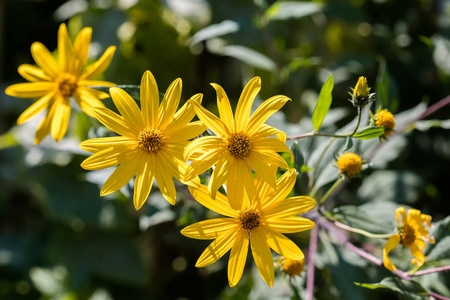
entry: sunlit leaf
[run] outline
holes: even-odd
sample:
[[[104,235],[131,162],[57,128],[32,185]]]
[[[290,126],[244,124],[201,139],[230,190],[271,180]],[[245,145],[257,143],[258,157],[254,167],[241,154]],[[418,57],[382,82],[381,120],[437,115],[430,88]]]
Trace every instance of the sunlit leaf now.
[[[312,117],[312,122],[315,130],[318,131],[321,126],[324,119],[331,105],[332,99],[332,92],[334,85],[333,77],[331,73],[329,77],[322,87],[320,92],[318,101],[315,107]]]
[[[239,24],[233,21],[229,20],[225,20],[220,23],[211,25],[204,28],[199,31],[193,35],[190,44],[192,46],[198,43],[212,38],[221,36],[238,31],[239,29]]]
[[[276,70],[276,65],[274,61],[268,57],[263,54],[252,49],[244,46],[236,45],[224,46],[220,51],[222,55],[229,56],[237,59],[248,65],[261,69],[265,70],[272,71],[272,72]]]
[[[371,139],[376,138],[384,134],[385,133],[385,129],[382,127],[370,127],[372,128],[368,128],[354,135],[353,137],[363,140]]]
[[[389,277],[382,280],[381,282],[372,284],[368,283],[359,283],[355,282],[356,285],[370,289],[386,288],[399,293],[403,295],[407,299],[424,299],[428,295],[428,291],[423,288],[420,284],[415,281],[411,280],[406,280],[395,277]]]
[[[322,4],[318,3],[294,1],[293,2],[277,1],[273,5],[269,7],[265,14],[266,18],[271,21],[272,20],[283,20],[295,18],[297,19],[311,15],[321,11]]]

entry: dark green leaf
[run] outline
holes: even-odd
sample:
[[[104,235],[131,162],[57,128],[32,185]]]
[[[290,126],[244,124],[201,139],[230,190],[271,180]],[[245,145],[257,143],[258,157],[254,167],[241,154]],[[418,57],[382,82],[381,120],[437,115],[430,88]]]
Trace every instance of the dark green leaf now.
[[[329,77],[322,87],[320,92],[318,101],[315,107],[312,117],[312,121],[315,131],[318,131],[321,126],[324,119],[331,105],[332,99],[332,92],[334,85],[332,74],[331,73]]]
[[[384,134],[385,130],[383,127],[370,127],[372,128],[368,128],[352,136],[361,140],[365,140],[369,139],[376,138]]]
[[[347,137],[346,143],[345,145],[344,152],[347,151],[353,147],[353,142],[351,137]]]
[[[321,11],[322,5],[318,3],[304,2],[295,1],[291,2],[278,1],[271,6],[266,12],[265,15],[268,20],[284,20],[293,18],[297,18],[296,19],[311,15],[320,11]]]
[[[412,280],[410,281],[402,279],[395,277],[389,277],[382,280],[381,282],[372,284],[368,283],[359,283],[355,282],[356,285],[370,289],[386,288],[399,293],[403,295],[407,299],[427,299],[425,298],[428,294],[428,291],[423,288],[420,284]]]
[[[296,141],[292,144],[291,149],[291,150],[294,155],[295,165],[297,170],[298,170],[303,166],[304,162],[304,158],[297,141]]]

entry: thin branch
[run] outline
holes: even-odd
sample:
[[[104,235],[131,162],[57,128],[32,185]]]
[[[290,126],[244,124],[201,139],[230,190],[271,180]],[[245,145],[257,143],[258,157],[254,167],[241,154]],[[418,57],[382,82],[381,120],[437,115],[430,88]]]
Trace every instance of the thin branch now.
[[[429,295],[435,298],[443,300],[450,300],[450,298],[448,298],[439,294],[435,293],[431,291],[429,291]]]
[[[444,266],[442,267],[438,267],[430,269],[419,271],[416,272],[412,274],[409,275],[413,276],[420,276],[433,273],[440,272],[450,271],[450,266]]]

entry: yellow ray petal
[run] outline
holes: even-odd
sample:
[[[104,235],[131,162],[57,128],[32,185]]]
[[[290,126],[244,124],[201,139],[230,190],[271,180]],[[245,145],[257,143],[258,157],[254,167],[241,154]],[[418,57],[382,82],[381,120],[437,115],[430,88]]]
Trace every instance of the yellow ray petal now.
[[[134,146],[136,143],[136,141],[127,137],[119,136],[113,136],[115,137],[96,138],[83,141],[79,146],[82,149],[89,152],[94,153],[98,152],[102,150],[121,145],[125,146],[126,145],[130,145],[130,148]]]
[[[207,266],[213,263],[222,257],[233,245],[237,232],[236,230],[230,230],[230,231],[220,236],[213,241],[204,251],[199,258],[196,263],[196,267],[198,268]]]
[[[211,84],[216,91],[217,95],[217,104],[219,112],[220,118],[231,132],[235,132],[235,130],[233,114],[231,107],[230,102],[227,95],[221,86],[217,84],[213,83],[211,83]]]
[[[224,184],[227,178],[229,169],[230,167],[231,158],[228,154],[226,156],[220,159],[217,164],[215,168],[209,181],[208,188],[208,190],[212,198],[213,199],[217,198],[216,197],[217,190]]]
[[[187,145],[184,151],[184,158],[185,160],[189,160],[194,153],[203,150],[211,151],[213,149],[219,149],[224,148],[226,144],[225,143],[223,139],[223,138],[215,136],[205,136],[194,140]]]
[[[264,215],[268,218],[282,218],[294,216],[305,212],[311,209],[315,206],[316,202],[315,200],[309,197],[305,196],[299,196],[297,197],[293,197],[282,200],[277,202],[276,205],[272,205],[268,207],[264,210]]]
[[[270,136],[275,135],[278,140],[283,143],[285,143],[287,137],[286,133],[273,127],[266,124],[262,124],[258,131],[254,133],[250,138],[254,141],[265,138]]]
[[[415,263],[419,266],[421,266],[423,265],[425,261],[425,257],[424,254],[416,244],[413,244],[408,247],[415,258],[413,261]]]
[[[60,67],[62,72],[68,72],[72,49],[72,45],[68,35],[67,29],[65,23],[62,23],[59,28],[58,33],[58,55]]]
[[[112,87],[116,86],[116,84],[108,81],[94,80],[79,80],[78,82],[78,86],[89,87]],[[96,89],[92,89],[90,90],[94,90]],[[96,91],[98,91],[97,89]]]
[[[53,78],[57,76],[60,73],[59,68],[53,56],[52,55],[44,45],[38,42],[34,42],[31,47],[31,53],[37,65],[44,70],[46,74],[47,74]]]
[[[143,161],[138,165],[136,178],[135,180],[135,184],[133,201],[135,209],[138,210],[140,209],[147,199],[150,193],[153,184],[154,176],[154,169],[155,165],[154,161],[156,156],[152,154],[144,154],[142,157]]]
[[[297,175],[296,170],[293,168],[284,173],[277,181],[276,186],[276,193],[270,192],[268,193],[265,198],[261,198],[261,205],[263,209],[264,209],[270,205],[272,205],[277,202],[285,199],[289,194],[292,190],[295,184]]]
[[[248,125],[245,130],[250,136],[254,134],[259,131],[260,127],[264,124],[267,119],[276,112],[283,107],[286,102],[292,100],[284,96],[279,95],[270,98],[262,103],[253,114],[248,123]]]
[[[56,109],[55,101],[51,102],[51,103],[46,115],[39,125],[36,132],[35,139],[35,144],[39,144],[50,132],[53,117],[55,113]]]
[[[123,90],[119,88],[113,87],[110,89],[110,93],[115,105],[119,111],[128,126],[136,135],[145,128],[141,111],[140,110],[134,99],[130,96]]]
[[[282,233],[294,233],[308,230],[314,227],[315,223],[311,220],[299,217],[287,217],[283,218],[271,218],[265,221],[265,224],[272,229]]]
[[[193,101],[187,100],[194,106],[195,112],[196,110],[197,115],[202,122],[217,135],[222,137],[226,137],[230,136],[230,131],[222,120],[198,104]]]
[[[29,81],[35,82],[38,81],[52,81],[52,77],[46,74],[44,70],[40,68],[33,65],[25,64],[23,64],[18,67],[18,73],[25,79]]]
[[[92,110],[95,117],[106,127],[120,135],[128,137],[133,139],[137,139],[137,134],[134,132],[132,132],[121,116],[110,110],[106,108],[93,108]]]
[[[294,162],[294,157],[292,153],[288,147],[277,139],[275,138],[264,138],[266,139],[258,140],[253,142],[253,151],[267,151],[269,150],[277,152],[285,152],[289,153],[292,162],[293,160]]]
[[[31,118],[43,111],[49,106],[55,95],[54,93],[49,93],[44,96],[38,100],[25,110],[19,117],[16,124],[20,125],[22,124]]]
[[[230,206],[226,197],[222,193],[218,192],[215,200],[212,199],[208,191],[206,186],[202,185],[200,187],[195,187],[189,186],[189,190],[192,196],[201,204],[209,209],[214,211],[225,216],[237,218],[239,215],[237,211],[233,210]]]
[[[142,77],[141,81],[140,94],[141,107],[145,126],[152,128],[156,127],[158,111],[159,107],[159,93],[157,84],[155,79],[153,75],[150,71],[146,71]]]
[[[236,110],[235,117],[235,124],[236,132],[240,132],[244,130],[247,126],[250,117],[251,109],[253,103],[256,96],[259,92],[261,88],[261,80],[259,77],[255,77],[251,80],[250,80],[244,88],[239,100]]]
[[[74,41],[72,55],[70,63],[69,68],[70,73],[76,74],[80,76],[87,62],[90,43],[91,43],[92,29],[93,28],[85,27],[78,33]]]
[[[58,141],[62,139],[66,133],[70,117],[71,107],[69,97],[65,98],[61,97],[61,98],[55,100],[56,109],[55,114],[52,120],[51,129],[51,134],[55,141]]]
[[[142,159],[141,158],[143,154],[142,152],[137,152],[136,155],[129,156],[124,160],[121,163],[106,181],[101,190],[100,196],[104,196],[114,192],[118,190],[128,183],[132,177],[136,174],[138,165],[142,163]]]
[[[242,276],[244,269],[246,261],[248,251],[249,241],[249,236],[248,232],[244,230],[240,230],[235,239],[230,255],[228,265],[228,279],[230,287],[235,286],[239,281]]]
[[[252,255],[254,259],[256,265],[260,274],[266,283],[271,287],[273,286],[274,278],[274,267],[272,255],[269,247],[267,243],[264,230],[263,231],[261,227],[257,229],[252,231],[251,240],[251,245]]]
[[[199,222],[191,225],[181,230],[181,234],[189,238],[205,240],[215,239],[224,234],[225,232],[237,229],[238,223],[237,219],[229,218],[216,218],[218,219],[213,219]]]
[[[128,153],[134,152],[134,150],[128,148],[123,144],[119,144],[102,150],[89,157],[82,162],[81,167],[87,170],[97,170],[112,167],[122,163],[125,159]],[[136,153],[131,154],[136,156]]]
[[[216,150],[217,149],[213,149],[210,151],[206,152],[203,154],[197,159],[191,163],[187,169],[185,174],[184,175],[184,180],[186,181],[190,181],[195,177],[201,174],[211,167],[211,166],[215,164],[221,156],[221,152]]]
[[[83,88],[78,90],[78,92],[74,94],[74,97],[77,103],[83,111],[85,113],[90,116],[95,118],[96,117],[94,113],[93,112],[92,108],[97,107],[105,108],[103,107],[105,107],[103,103],[96,97],[90,92],[86,89]]]
[[[158,111],[158,129],[165,129],[168,124],[172,120],[177,109],[180,101],[182,88],[182,82],[180,78],[174,80],[167,90],[164,96]]]
[[[167,127],[164,133],[165,137],[166,135],[172,139],[189,140],[199,136],[207,129],[207,126],[200,121],[196,121],[198,122],[192,122],[188,124],[183,126],[184,127],[172,128],[175,129],[169,132],[168,133]]]
[[[246,159],[246,160],[248,164],[256,173],[260,175],[262,179],[266,181],[272,189],[276,190],[276,178],[275,174],[270,166],[265,161],[265,156],[257,152],[251,152],[249,156]]]
[[[93,79],[95,78],[106,70],[110,64],[114,54],[116,47],[115,46],[111,46],[107,48],[107,49],[99,60],[87,67],[85,72],[81,75],[80,80],[86,80]]]
[[[245,160],[239,159],[234,159],[230,164],[227,180],[227,194],[229,203],[231,207],[237,210],[245,210],[249,208],[255,192],[255,188],[253,179],[253,175],[250,168],[246,163]]]
[[[388,256],[388,255],[391,251],[397,247],[400,242],[400,238],[399,235],[392,235],[388,240],[386,244],[383,249],[383,263],[387,270],[394,271],[396,270],[396,268],[391,261]]]
[[[295,243],[282,234],[264,227],[267,231],[266,232],[266,240],[269,247],[279,254],[289,259],[296,260],[300,260],[304,258],[303,252],[301,250]]]
[[[9,86],[5,89],[5,93],[10,96],[24,98],[36,98],[41,97],[49,93],[52,93],[56,88],[56,84],[53,82],[31,82],[29,83],[22,83],[16,84]]]
[[[90,88],[86,87],[85,89],[93,95],[99,99],[105,99],[110,97],[109,93],[104,92],[93,88]]]
[[[257,152],[264,156],[264,161],[269,164],[275,166],[285,169],[289,169],[289,167],[285,160],[277,153],[273,151],[259,151]]]
[[[154,169],[155,171],[155,177],[159,188],[164,197],[170,204],[175,205],[176,199],[176,191],[172,177],[167,166],[164,165],[162,161],[155,159],[154,163],[155,163]]]
[[[179,135],[182,130],[186,127],[192,124],[203,124],[201,121],[189,123],[195,115],[195,111],[192,105],[189,101],[193,101],[201,105],[203,94],[196,94],[189,99],[175,114],[172,121],[168,124],[164,131],[168,136],[172,136]],[[189,139],[197,136],[204,132],[207,128],[206,125],[202,125],[203,131],[199,132],[198,131],[189,133],[188,136],[191,136]]]

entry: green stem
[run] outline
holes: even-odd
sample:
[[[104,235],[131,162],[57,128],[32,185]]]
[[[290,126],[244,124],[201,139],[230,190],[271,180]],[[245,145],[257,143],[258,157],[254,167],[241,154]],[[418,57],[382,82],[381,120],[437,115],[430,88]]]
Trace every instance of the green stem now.
[[[319,202],[319,208],[322,207],[331,194],[344,182],[345,178],[344,176],[339,176],[339,177],[336,181],[332,186],[322,198]]]
[[[350,137],[354,135],[357,131],[359,127],[361,119],[361,109],[358,105],[357,109],[358,115],[358,119],[357,124],[353,132],[349,135]]]
[[[316,174],[322,160],[326,152],[331,145],[335,139],[336,138],[332,138],[325,147],[319,157],[314,167],[313,173],[310,181],[309,181],[307,190],[309,191],[312,189]],[[314,188],[314,193],[315,195],[316,191]]]
[[[384,239],[388,238],[392,236],[392,233],[388,234],[377,234],[371,233],[367,231],[349,226],[345,224],[341,223],[337,221],[335,221],[333,222],[335,226],[346,230],[352,232],[360,234],[370,238],[377,238]]]

